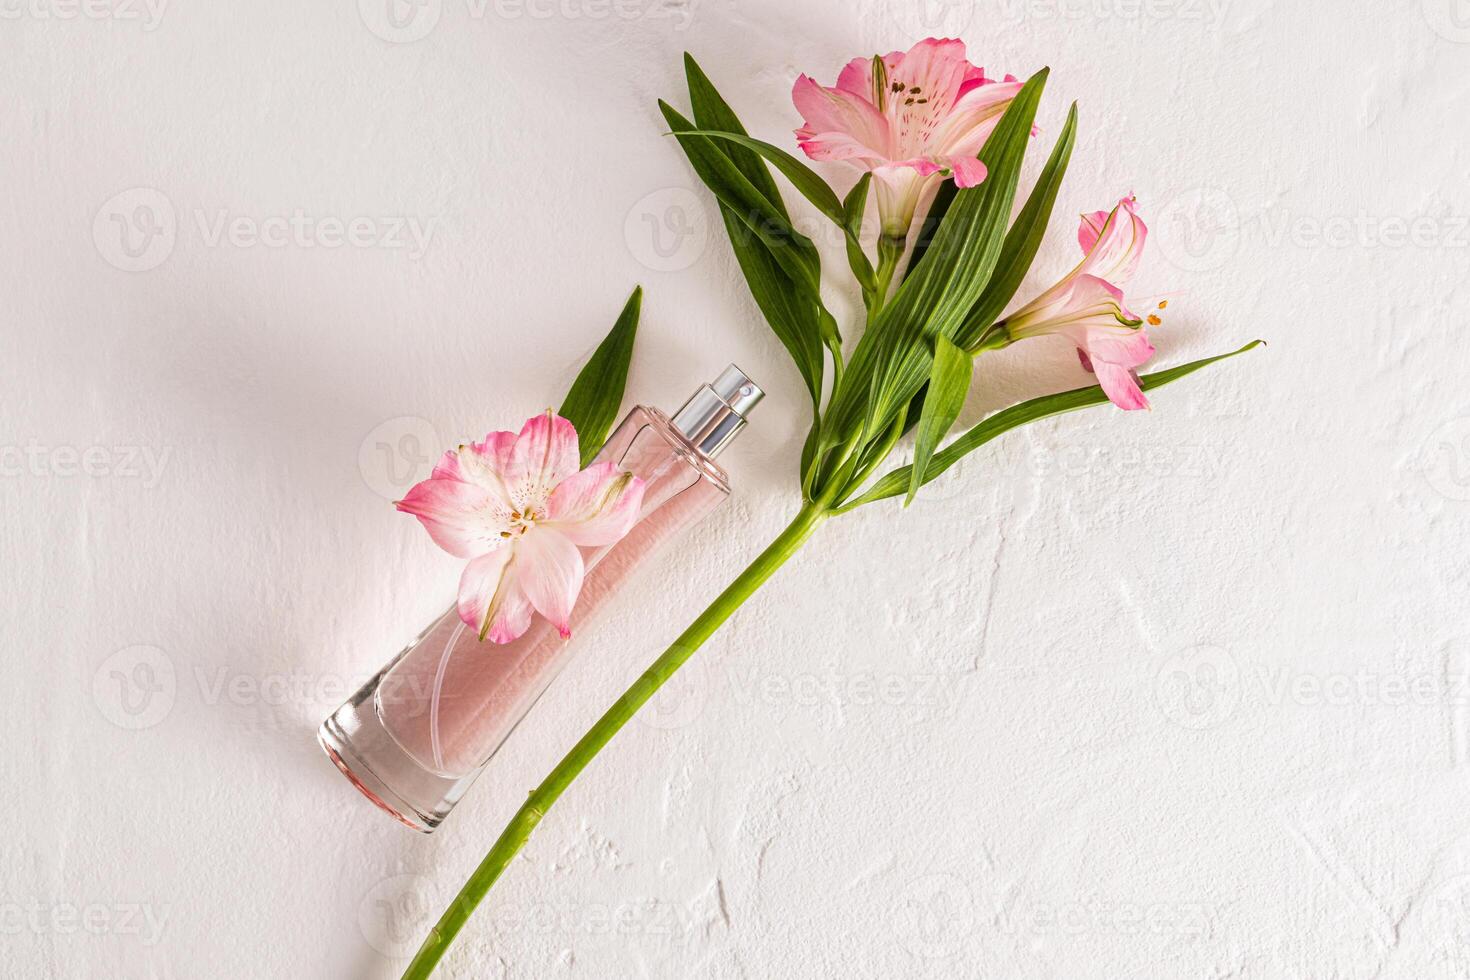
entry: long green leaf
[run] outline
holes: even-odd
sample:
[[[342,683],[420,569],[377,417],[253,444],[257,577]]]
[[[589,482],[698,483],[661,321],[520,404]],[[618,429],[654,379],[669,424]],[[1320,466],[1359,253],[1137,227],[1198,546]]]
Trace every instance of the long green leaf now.
[[[760,242],[752,240],[742,234],[739,219],[721,204],[720,209],[737,260],[754,300],[774,333],[789,353],[815,405],[821,394],[824,368],[821,332],[816,304],[784,271]]]
[[[872,178],[871,172],[865,172],[843,200],[844,230],[849,266],[862,290],[865,308],[870,308],[876,285],[876,281],[872,264],[862,247],[861,238],[865,210]]]
[[[776,167],[808,201],[827,217],[840,227],[844,224],[845,215],[841,201],[827,183],[813,170],[792,154],[773,145],[740,133],[703,129],[693,131],[690,135],[699,135],[732,142],[753,151]]]
[[[925,218],[919,225],[903,278],[907,278],[918,266],[932,244],[944,219],[953,203],[958,188],[951,179],[941,183],[931,203]]]
[[[1078,107],[1074,102],[1050,156],[1025,204],[1006,236],[997,265],[986,288],[969,312],[955,339],[960,347],[970,348],[997,319],[1018,290],[1036,256],[1048,225],[1060,186],[1066,173],[1075,140]]]
[[[749,135],[734,111],[723,98],[693,57],[686,52],[684,56],[685,73],[694,119],[700,128],[744,135]],[[727,142],[720,147],[740,171],[783,217],[790,217],[775,182],[757,154]]]
[[[912,502],[924,482],[921,478],[937,448],[958,417],[969,390],[973,373],[973,357],[941,334],[936,340],[935,356],[919,421],[915,455],[911,470],[913,474],[904,506]]]
[[[852,191],[859,194],[855,200],[850,193],[848,202],[839,200],[834,192],[818,175],[795,156],[775,146],[739,133],[705,129],[698,129],[688,134],[731,142],[750,150],[773,164],[805,198],[842,230],[846,240],[849,262],[858,281],[865,291],[872,288],[873,275],[871,267],[861,249],[860,238],[862,211],[872,174],[865,174]],[[840,339],[834,318],[823,317],[824,338],[836,357],[840,358]]]
[[[980,186],[958,191],[932,245],[912,275],[905,279],[858,345],[852,361],[824,421],[823,443],[842,445],[864,425],[866,437],[885,430],[891,414],[906,406],[928,377],[932,359],[930,351],[935,336],[954,337],[989,280],[1000,253],[1026,145],[1047,74],[1044,68],[1023,86],[981,151],[989,176]]]
[[[740,221],[747,236],[758,239],[794,280],[814,294],[820,291],[820,261],[813,243],[794,229],[789,220],[741,171],[733,161],[707,137],[688,135],[698,128],[661,99],[659,107],[699,177],[715,195]]]
[[[1107,403],[1109,399],[1099,386],[1095,385],[1031,399],[996,413],[978,424],[935,455],[925,469],[923,483],[930,483],[967,455],[1011,429],[1048,417]],[[1215,363],[1241,354],[1263,344],[1263,340],[1255,340],[1234,351],[1194,361],[1170,369],[1139,377],[1140,385],[1145,391],[1161,387]],[[912,484],[912,466],[903,466],[885,475],[860,497],[844,506],[844,510],[904,493]]]
[[[625,390],[641,310],[642,288],[635,287],[613,327],[595,351],[574,382],[557,414],[572,422],[578,433],[582,468],[586,467],[601,448],[618,417]]]

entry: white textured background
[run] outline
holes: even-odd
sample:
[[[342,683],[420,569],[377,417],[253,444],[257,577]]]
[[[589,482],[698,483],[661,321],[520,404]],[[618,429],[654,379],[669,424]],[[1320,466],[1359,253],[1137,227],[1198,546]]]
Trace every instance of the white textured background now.
[[[1155,235],[1139,289],[1177,295],[1157,342],[1165,365],[1268,337],[1272,346],[1156,394],[1153,414],[1094,410],[1017,432],[974,458],[906,513],[883,504],[832,525],[710,644],[677,690],[638,718],[556,808],[444,966],[457,977],[1433,978],[1470,976],[1470,623],[1465,615],[1470,512],[1470,136],[1470,7],[1462,0],[1335,4],[1256,0],[893,0],[422,0],[390,25],[386,1],[0,0],[0,434],[5,680],[0,685],[0,968],[11,977],[391,977],[521,799],[613,696],[791,514],[800,414],[799,380],[755,313],[696,183],[654,108],[659,95],[683,108],[680,51],[694,51],[755,133],[791,147],[790,81],[803,69],[830,83],[846,58],[954,33],[993,71],[1055,69],[1040,121],[1054,135],[1070,99],[1082,101],[1082,134],[1034,284],[1072,264],[1074,214],[1135,190]],[[341,698],[447,604],[458,566],[388,504],[434,451],[554,403],[637,281],[648,290],[629,398],[669,406],[731,359],[772,392],[728,462],[739,494],[631,592],[438,836],[411,835],[360,799],[322,757],[312,731]],[[1064,343],[984,358],[967,418],[1085,379]],[[358,243],[326,248],[316,239],[358,219]],[[265,244],[250,235],[299,214],[298,228]],[[833,275],[833,304],[855,305]]]

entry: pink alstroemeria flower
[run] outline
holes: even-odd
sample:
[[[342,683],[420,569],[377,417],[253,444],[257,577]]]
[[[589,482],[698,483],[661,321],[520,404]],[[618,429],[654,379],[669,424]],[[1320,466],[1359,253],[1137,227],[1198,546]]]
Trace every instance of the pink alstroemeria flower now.
[[[459,617],[494,643],[509,643],[525,633],[536,610],[558,628],[564,638],[570,636],[569,617],[581,588],[585,569],[580,547],[608,546],[625,537],[639,517],[645,482],[608,461],[579,470],[578,436],[572,423],[550,411],[528,420],[519,434],[503,431],[489,433],[483,441],[447,451],[428,479],[414,485],[396,507],[418,518],[438,546],[456,557],[470,559],[461,576],[458,600]]]
[[[1120,286],[1130,280],[1139,264],[1148,229],[1135,212],[1135,198],[1128,196],[1109,212],[1100,211],[1082,216],[1077,238],[1085,257],[1070,274],[1002,322],[1011,341],[1047,334],[1062,334],[1076,344],[1083,367],[1096,374],[1099,383],[1112,403],[1127,411],[1149,407],[1138,381],[1136,368],[1150,359],[1155,351],[1143,328],[1143,321],[1127,308]]]
[[[908,232],[917,204],[951,173],[961,189],[981,183],[987,168],[975,157],[1022,85],[1010,74],[1002,82],[986,78],[983,69],[968,63],[963,40],[927,38],[905,52],[852,60],[841,72],[835,88],[823,87],[804,74],[797,78],[792,98],[806,125],[796,131],[800,147],[815,160],[847,160],[872,173],[884,235],[902,239]]]

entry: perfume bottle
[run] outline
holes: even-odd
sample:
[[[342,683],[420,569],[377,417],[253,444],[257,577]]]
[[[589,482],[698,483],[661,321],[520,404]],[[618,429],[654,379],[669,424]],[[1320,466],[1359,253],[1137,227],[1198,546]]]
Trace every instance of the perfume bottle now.
[[[521,720],[587,638],[586,630],[603,605],[659,547],[708,515],[730,492],[727,475],[713,460],[745,426],[747,415],[765,393],[733,364],[712,383],[702,386],[671,419],[657,408],[638,406],[623,420],[600,451],[596,461],[612,460],[646,482],[640,518],[626,537],[611,546],[582,549],[587,573],[571,618],[573,638],[565,641],[552,624],[537,614],[526,634],[509,644],[481,642],[452,606],[340,707],[321,726],[318,739],[333,762],[359,790],[380,807],[417,831],[432,832],[444,819]]]

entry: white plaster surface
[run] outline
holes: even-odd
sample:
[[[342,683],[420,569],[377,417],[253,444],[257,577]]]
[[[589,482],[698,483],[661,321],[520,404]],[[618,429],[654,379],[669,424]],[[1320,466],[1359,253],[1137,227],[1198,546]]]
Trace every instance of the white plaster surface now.
[[[829,81],[847,58],[955,33],[994,71],[1055,70],[1040,121],[1054,135],[1072,98],[1083,111],[1077,152],[1032,289],[1073,261],[1073,215],[1134,190],[1156,235],[1138,288],[1175,297],[1157,342],[1165,365],[1268,337],[1272,346],[1157,394],[1152,414],[1095,410],[1012,433],[904,512],[884,504],[833,524],[707,647],[677,687],[622,734],[553,811],[444,965],[444,976],[530,978],[1441,978],[1470,976],[1470,622],[1465,614],[1470,511],[1470,136],[1470,12],[1460,0],[1324,3],[1253,0],[813,0],[422,0],[391,25],[380,2],[0,0],[0,435],[5,679],[0,685],[0,975],[18,977],[391,977],[527,792],[594,717],[792,513],[802,411],[798,379],[758,316],[654,100],[682,105],[680,51],[693,50],[757,134],[791,147],[790,82],[800,70]],[[410,834],[357,797],[315,746],[314,728],[345,694],[447,604],[459,568],[387,502],[440,446],[517,422],[557,399],[636,281],[648,290],[629,398],[667,406],[732,359],[772,392],[728,462],[738,495],[631,591],[438,836]],[[965,422],[1026,396],[1084,382],[1064,343],[985,358]],[[833,305],[852,321],[836,242],[825,241]],[[125,252],[118,217],[166,231]],[[359,246],[310,244],[359,218]]]

